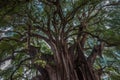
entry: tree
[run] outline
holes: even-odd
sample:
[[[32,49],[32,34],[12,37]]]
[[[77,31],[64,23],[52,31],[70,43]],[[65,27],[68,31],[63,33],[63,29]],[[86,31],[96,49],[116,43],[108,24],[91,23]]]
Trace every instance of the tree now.
[[[0,58],[1,56],[0,62],[1,64],[9,60],[11,64],[6,68],[0,72],[0,74],[4,74],[0,78],[7,80],[17,80],[21,79],[30,80],[100,80],[105,77],[111,75],[111,70],[115,72],[116,75],[113,75],[114,78],[118,79],[120,73],[119,71],[119,67],[120,59],[119,61],[120,53],[119,55],[120,48],[119,50],[120,41],[119,32],[120,30],[118,21],[120,18],[118,17],[120,1],[116,0],[117,1],[101,0],[102,1],[96,0],[73,0],[75,1],[69,0],[32,0],[26,1],[22,0],[18,1],[12,1],[9,5],[8,2],[1,2],[13,9],[8,12],[9,7],[4,8],[2,4],[0,7],[2,8],[0,18],[2,24],[0,30],[1,35],[0,40]],[[15,3],[18,5],[11,5]],[[111,57],[111,55],[114,56],[115,57]]]

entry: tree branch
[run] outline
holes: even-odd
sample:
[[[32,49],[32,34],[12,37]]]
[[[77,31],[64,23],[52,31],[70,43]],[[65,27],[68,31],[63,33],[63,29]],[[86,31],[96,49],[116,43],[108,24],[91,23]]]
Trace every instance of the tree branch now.
[[[30,57],[28,58],[27,58],[23,60],[21,60],[19,64],[18,64],[16,69],[14,70],[10,76],[10,80],[13,80],[13,77],[15,73],[20,67],[22,64],[23,63],[26,61],[31,59],[31,57]]]

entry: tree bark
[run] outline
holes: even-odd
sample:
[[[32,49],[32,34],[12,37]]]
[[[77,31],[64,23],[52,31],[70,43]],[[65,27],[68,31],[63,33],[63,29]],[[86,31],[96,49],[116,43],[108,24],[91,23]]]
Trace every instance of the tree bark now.
[[[100,80],[97,73],[95,73],[95,70],[94,72],[93,67],[91,67],[86,59],[86,57],[85,57],[81,47],[80,48],[80,44],[77,44],[73,50],[77,50],[72,52],[76,52],[77,53],[70,53],[69,49],[68,48],[65,43],[63,44],[60,45],[60,43],[58,47],[58,45],[53,45],[56,47],[52,47],[54,51],[52,52],[56,52],[54,54],[56,61],[55,60],[56,64],[55,63],[56,67],[54,68],[50,66],[46,66],[46,68],[48,72],[50,79],[51,80]],[[76,59],[74,59],[72,58],[76,55],[78,56]],[[74,55],[72,54],[76,54]]]

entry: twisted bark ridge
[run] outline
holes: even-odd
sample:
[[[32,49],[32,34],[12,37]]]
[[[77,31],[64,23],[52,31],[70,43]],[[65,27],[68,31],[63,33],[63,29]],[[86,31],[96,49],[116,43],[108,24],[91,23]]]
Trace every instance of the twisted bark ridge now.
[[[40,3],[42,9],[39,16],[41,18],[35,17],[30,13],[26,13],[28,18],[28,22],[26,22],[26,28],[22,28],[25,30],[24,34],[20,34],[23,32],[12,31],[15,33],[20,35],[22,36],[18,38],[20,39],[8,37],[2,37],[0,38],[0,42],[4,40],[7,41],[11,40],[12,41],[18,42],[22,44],[23,43],[26,45],[24,50],[17,51],[13,49],[13,55],[12,55],[5,59],[1,60],[0,61],[1,63],[9,59],[14,60],[14,57],[16,57],[16,53],[20,52],[24,52],[27,56],[31,57],[27,59],[26,59],[21,62],[20,63],[16,69],[12,74],[10,78],[12,80],[14,80],[14,75],[17,70],[21,65],[24,62],[28,60],[29,65],[26,64],[27,67],[31,69],[31,67],[34,67],[39,73],[38,75],[31,78],[31,80],[101,80],[102,70],[103,69],[96,70],[94,66],[95,60],[98,58],[102,58],[102,54],[105,46],[111,45],[112,44],[108,42],[99,35],[102,32],[97,32],[93,29],[90,28],[98,27],[97,24],[100,24],[103,19],[98,17],[106,15],[102,13],[106,8],[110,6],[114,6],[119,4],[119,2],[113,3],[109,3],[103,4],[104,0],[103,1],[95,0],[86,0],[80,1],[78,0],[79,4],[72,4],[73,7],[69,7],[67,12],[66,10],[67,10],[66,6],[64,6],[63,0],[38,0],[37,3]],[[42,46],[35,46],[42,40],[43,40],[49,48],[52,54],[47,54],[43,52],[45,51],[40,50]],[[6,32],[1,30],[0,32],[4,33]],[[39,60],[38,64],[37,60]],[[92,47],[91,45],[92,42]]]

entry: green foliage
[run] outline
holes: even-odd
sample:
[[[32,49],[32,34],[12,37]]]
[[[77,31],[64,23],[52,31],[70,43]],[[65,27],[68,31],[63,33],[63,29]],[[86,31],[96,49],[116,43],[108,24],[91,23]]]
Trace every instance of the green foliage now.
[[[94,47],[94,45],[98,45],[101,42],[105,42],[105,47],[103,51],[102,57],[97,57],[95,61],[94,66],[95,70],[97,70],[103,68],[103,75],[107,74],[109,80],[119,80],[120,70],[119,68],[120,64],[120,22],[119,24],[120,18],[120,9],[118,5],[115,5],[111,7],[108,6],[101,9],[101,7],[106,5],[102,3],[108,3],[104,0],[60,0],[60,3],[61,7],[57,7],[52,3],[48,1],[50,0],[1,0],[0,3],[0,36],[0,66],[2,61],[4,64],[4,60],[6,61],[10,60],[5,60],[8,57],[12,56],[12,58],[10,58],[11,62],[11,66],[10,66],[4,70],[0,70],[0,79],[4,77],[4,80],[8,80],[11,76],[11,74],[15,71],[13,78],[19,80],[23,78],[23,77],[27,78],[26,80],[30,77],[25,75],[37,73],[36,72],[37,70],[35,64],[40,67],[44,69],[46,68],[46,65],[50,65],[55,66],[55,63],[53,59],[55,50],[52,48],[56,45],[51,44],[50,42],[52,42],[57,45],[57,49],[61,48],[61,44],[56,44],[63,41],[67,41],[67,45],[63,43],[65,46],[70,47],[78,40],[77,37],[86,33],[88,34],[88,36],[84,46],[86,50],[84,51],[85,53],[86,58],[87,57],[91,54],[92,50]],[[32,45],[35,49],[36,54],[34,53],[32,57],[29,52],[29,45]],[[80,27],[82,27],[82,22],[85,22],[85,25],[87,25],[84,30],[80,32]],[[31,59],[26,61],[20,62],[23,60],[29,58],[30,57]],[[114,2],[118,0],[113,1],[113,0],[109,1],[109,3],[116,3]],[[8,28],[11,27],[10,31],[8,30],[4,30],[4,28]],[[30,33],[32,34],[29,34],[29,26],[31,26]],[[8,37],[2,37],[3,34]],[[35,36],[34,34],[41,35],[39,36]],[[51,39],[52,37],[52,41],[48,40]],[[100,11],[96,12],[100,9]],[[79,38],[82,39],[82,37]],[[68,34],[67,32],[68,29]],[[29,40],[30,37],[30,42]]]
[[[42,66],[44,69],[46,65],[46,61],[40,60],[35,60],[35,63]]]

